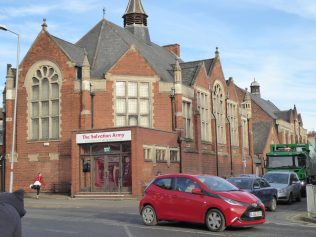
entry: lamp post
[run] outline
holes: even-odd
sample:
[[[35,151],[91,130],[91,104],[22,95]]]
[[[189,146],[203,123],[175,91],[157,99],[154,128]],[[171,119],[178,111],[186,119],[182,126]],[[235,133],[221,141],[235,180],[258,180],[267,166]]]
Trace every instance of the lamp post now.
[[[17,104],[18,90],[19,70],[19,65],[20,45],[20,34],[17,33],[10,30],[5,26],[4,25],[0,25],[0,30],[8,31],[9,32],[17,36],[17,48],[16,67],[16,73],[15,92],[14,112],[13,123],[12,141],[11,158],[10,177],[10,181],[9,192],[13,193],[13,177],[14,159],[16,135],[16,124]]]
[[[175,98],[175,88],[171,88],[171,91],[169,96],[170,96],[171,101],[171,105],[172,121],[172,131],[175,131],[175,126],[176,128],[175,123],[175,100],[174,102]]]

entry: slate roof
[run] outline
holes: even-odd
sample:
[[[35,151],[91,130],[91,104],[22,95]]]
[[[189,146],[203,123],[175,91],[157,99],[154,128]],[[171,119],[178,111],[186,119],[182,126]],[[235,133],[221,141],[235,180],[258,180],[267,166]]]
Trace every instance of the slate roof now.
[[[273,124],[272,122],[256,122],[258,123],[253,123],[253,128],[254,146],[254,153],[257,154],[262,154],[264,151],[265,146],[266,146],[270,131]]]
[[[203,63],[205,64],[205,67],[208,74],[210,73],[212,65],[214,61],[214,57],[213,59],[200,60],[198,61],[186,62],[180,63],[180,65],[182,72],[182,83],[185,85],[189,86],[193,85],[195,81],[199,71]],[[173,70],[171,70],[169,71],[172,76],[174,75]],[[175,63],[171,66],[174,67]]]
[[[280,111],[275,113],[278,118],[288,122],[290,122],[291,117],[291,113],[292,111],[290,110],[286,110],[288,111]]]
[[[139,13],[144,14],[146,15],[145,11],[142,5],[141,1],[137,0],[130,0],[126,9],[125,14]]]
[[[274,119],[278,119],[277,113],[281,111],[271,102],[272,101],[262,99],[260,96],[256,95],[250,93],[251,99],[260,107],[267,113],[270,114],[268,115]]]
[[[87,52],[89,61],[91,68],[91,78],[104,78],[104,75],[133,44],[142,56],[146,59],[149,64],[155,71],[162,81],[173,81],[173,76],[168,72],[173,69],[171,65],[175,63],[177,56],[166,49],[153,43],[148,44],[144,41],[140,40],[127,30],[104,19],[103,19],[75,44],[81,48],[84,48]]]
[[[84,49],[76,45],[51,35],[51,36],[55,41],[70,58],[73,62],[75,62],[77,66],[82,66],[82,64],[84,57],[84,53],[85,55]]]

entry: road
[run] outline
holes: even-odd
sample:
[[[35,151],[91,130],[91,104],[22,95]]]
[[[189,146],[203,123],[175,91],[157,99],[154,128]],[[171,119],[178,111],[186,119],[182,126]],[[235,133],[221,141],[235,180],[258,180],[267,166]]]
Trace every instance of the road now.
[[[267,221],[265,224],[251,228],[228,228],[225,232],[219,233],[210,232],[202,225],[197,225],[185,223],[171,223],[165,222],[161,223],[157,226],[151,227],[144,226],[138,213],[138,202],[133,200],[129,201],[103,201],[97,200],[93,201],[85,200],[80,201],[72,200],[39,200],[27,199],[25,205],[27,210],[27,214],[22,220],[23,237],[102,237],[160,237],[171,236],[175,237],[204,236],[236,236],[277,237],[284,236],[288,237],[295,236],[314,237],[316,232],[316,224],[301,221],[299,218],[306,210],[306,201],[304,198],[301,203],[295,203],[291,205],[278,205],[277,212],[267,212]]]

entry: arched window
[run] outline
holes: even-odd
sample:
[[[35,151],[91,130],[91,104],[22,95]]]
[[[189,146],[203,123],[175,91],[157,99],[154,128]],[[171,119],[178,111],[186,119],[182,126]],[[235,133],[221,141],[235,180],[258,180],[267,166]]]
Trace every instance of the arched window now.
[[[225,100],[222,86],[218,83],[214,85],[213,90],[213,110],[215,117],[216,121],[217,137],[217,143],[224,144],[226,143],[225,128],[225,106],[224,108]]]
[[[56,70],[52,66],[48,65],[42,65],[36,68],[32,76],[31,83],[31,88],[29,92],[31,93],[30,100],[30,104],[31,114],[30,118],[31,134],[28,136],[33,140],[38,140],[59,139],[59,119],[60,115],[59,108],[59,90],[60,86],[59,83],[60,77]]]

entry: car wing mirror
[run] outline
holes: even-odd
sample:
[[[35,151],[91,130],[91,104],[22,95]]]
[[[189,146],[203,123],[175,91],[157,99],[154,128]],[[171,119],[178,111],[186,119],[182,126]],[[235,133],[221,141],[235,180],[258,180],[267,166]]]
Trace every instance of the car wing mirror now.
[[[192,194],[196,194],[201,195],[202,194],[202,190],[199,188],[195,188],[192,190]]]
[[[260,186],[259,185],[255,185],[254,184],[253,189],[260,189]]]

